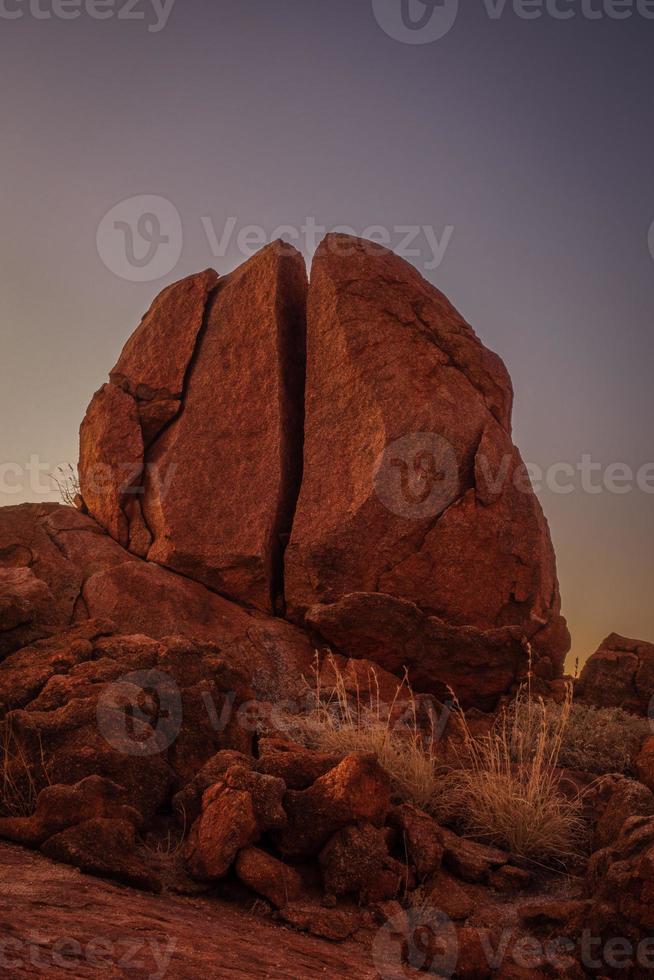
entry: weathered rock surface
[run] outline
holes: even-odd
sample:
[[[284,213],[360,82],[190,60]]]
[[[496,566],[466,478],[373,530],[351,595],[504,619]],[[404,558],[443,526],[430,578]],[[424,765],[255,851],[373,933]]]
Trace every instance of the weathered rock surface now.
[[[654,693],[654,644],[623,637],[617,634],[612,634],[602,642],[599,648],[586,662],[576,686],[575,697],[599,707],[617,707],[638,715],[647,716]]]
[[[348,941],[338,945],[268,923],[216,897],[209,900],[150,895],[83,875],[73,869],[13,845],[1,844],[0,849],[0,874],[3,884],[0,899],[0,932],[5,937],[3,950],[10,976],[21,980],[41,975],[57,979],[128,975],[141,980],[155,975],[173,977],[177,980],[197,980],[197,976],[291,980],[322,975],[350,980],[373,980],[379,975],[364,947]]]
[[[340,764],[318,779],[307,790],[287,792],[284,803],[288,818],[288,826],[274,835],[275,843],[283,857],[299,859],[317,854],[330,837],[349,823],[368,822],[376,826],[382,826],[389,808],[390,798],[390,783],[388,775],[379,765],[374,756],[353,754],[344,758]]]
[[[318,604],[308,609],[305,621],[339,649],[347,650],[349,656],[373,659],[390,672],[400,673],[406,665],[412,686],[417,690],[428,690],[443,701],[449,698],[449,688],[454,689],[462,706],[490,710],[495,706],[499,697],[508,692],[518,679],[524,676],[528,661],[519,627],[505,627],[486,631],[470,626],[455,627],[434,616],[428,616],[416,604],[384,594],[353,593],[332,604]],[[536,667],[540,672],[552,676],[553,664],[544,657]]]
[[[230,664],[242,666],[251,677],[255,696],[267,701],[286,699],[297,695],[299,676],[310,673],[316,648],[306,633],[281,619],[251,613],[193,581],[150,562],[143,561],[117,544],[94,520],[66,506],[26,504],[18,507],[0,508],[0,572],[7,571],[6,606],[15,605],[16,581],[25,582],[31,595],[33,576],[37,581],[34,594],[43,598],[28,605],[25,625],[13,626],[16,617],[7,620],[8,629],[0,629],[0,657],[41,639],[51,638],[51,645],[28,650],[6,666],[11,670],[11,682],[2,683],[4,665],[0,665],[0,701],[7,707],[22,707],[30,691],[34,697],[46,679],[60,671],[56,667],[60,655],[67,659],[72,651],[61,648],[74,638],[57,639],[73,623],[83,632],[86,621],[110,622],[109,631],[143,635],[158,640],[180,634],[200,644],[217,644]]]
[[[302,891],[302,881],[297,871],[259,848],[249,847],[240,851],[235,866],[236,873],[240,880],[252,890],[266,899],[274,906],[280,909],[300,898]]]
[[[283,537],[289,534],[300,479],[304,375],[304,333],[307,272],[301,255],[278,243],[263,250],[220,283],[207,313],[207,326],[197,350],[179,417],[151,448],[143,511],[154,538],[148,557],[207,584],[215,590],[269,612],[282,594],[281,568]]]
[[[219,280],[211,270],[175,284],[160,295],[128,343],[105,385],[92,401],[80,432],[80,475],[82,495],[91,514],[124,546],[142,556],[174,569],[248,605],[271,612],[282,600],[282,552],[290,527],[300,480],[303,407],[306,270],[299,252],[275,242],[230,275]]]
[[[350,626],[348,598],[352,593],[371,595],[371,614],[360,627],[373,640],[376,616],[387,595],[393,597],[376,638],[383,643],[387,629],[397,614],[396,598],[416,605],[424,614],[454,626],[490,631],[512,626],[532,641],[537,655],[550,658],[549,670],[558,674],[570,641],[561,618],[554,557],[547,526],[510,436],[511,383],[500,359],[486,350],[453,307],[409,265],[381,247],[341,236],[329,236],[319,249],[313,262],[308,306],[306,414],[303,481],[286,560],[286,597],[291,617],[300,623],[308,612],[312,624],[324,622],[319,606],[327,606],[328,636],[349,640],[339,625],[341,606]],[[503,661],[504,672],[513,659],[513,653]]]
[[[592,896],[592,905],[586,922],[597,936],[609,939],[619,936],[638,943],[651,936],[654,928],[654,817],[633,816],[624,824],[621,834],[611,847],[596,852],[591,859],[587,876],[588,894]],[[640,968],[625,972],[628,977],[645,977],[651,975],[651,969],[646,969],[639,957]]]
[[[129,804],[127,791],[121,786],[97,775],[92,775],[74,785],[57,785],[45,787],[37,797],[34,811],[30,816],[0,818],[0,837],[36,847],[58,834],[80,823],[97,818],[107,818],[131,823],[134,827],[141,827],[143,820],[142,815]]]

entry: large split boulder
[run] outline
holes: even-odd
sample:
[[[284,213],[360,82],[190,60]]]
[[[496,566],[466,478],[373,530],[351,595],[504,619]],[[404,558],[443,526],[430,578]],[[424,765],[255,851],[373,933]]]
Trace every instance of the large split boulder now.
[[[526,674],[531,646],[532,667],[543,682],[559,676],[570,639],[561,612],[554,556],[547,524],[511,435],[512,385],[501,359],[487,349],[444,296],[407,263],[380,246],[347,236],[329,235],[316,252],[308,288],[302,256],[285,243],[273,243],[223,279],[209,270],[168,287],[156,300],[90,406],[81,430],[80,473],[83,502],[100,524],[132,554],[176,571],[243,606],[283,614],[298,626],[312,629],[347,656],[370,658],[395,673],[407,666],[414,687],[441,695],[452,685],[464,704],[488,710]],[[140,596],[153,573],[136,564],[127,571],[113,568],[85,586],[85,595],[108,614],[106,597]]]

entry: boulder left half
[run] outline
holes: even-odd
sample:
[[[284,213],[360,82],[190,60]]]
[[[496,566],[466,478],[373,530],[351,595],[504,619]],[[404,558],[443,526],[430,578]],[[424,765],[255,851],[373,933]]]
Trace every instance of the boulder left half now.
[[[107,385],[95,395],[80,429],[80,487],[88,511],[109,533],[134,554],[173,569],[242,604],[268,612],[280,611],[283,600],[283,553],[290,531],[301,480],[305,359],[307,274],[302,254],[283,242],[272,243],[229,275],[219,278],[211,269],[164,289],[127,343]]]

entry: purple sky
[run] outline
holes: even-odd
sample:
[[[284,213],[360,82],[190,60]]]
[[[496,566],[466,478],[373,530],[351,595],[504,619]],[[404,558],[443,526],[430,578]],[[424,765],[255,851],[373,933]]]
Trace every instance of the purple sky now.
[[[449,296],[487,345],[504,356],[517,392],[514,434],[526,460],[545,469],[558,462],[575,468],[585,455],[603,467],[591,475],[595,486],[622,474],[610,464],[627,463],[634,473],[626,492],[586,492],[577,473],[565,495],[545,486],[540,495],[553,531],[566,615],[573,631],[574,653],[584,659],[610,630],[654,641],[654,493],[654,438],[654,259],[647,240],[654,218],[654,18],[654,4],[642,1],[621,21],[609,0],[562,0],[528,20],[509,2],[465,0],[449,32],[433,41],[402,25],[399,0],[340,0],[176,0],[166,21],[159,2],[140,0],[132,11],[145,19],[124,19],[124,0],[101,9],[112,16],[99,21],[81,0],[76,20],[56,18],[57,0],[1,0],[0,5],[2,196],[0,415],[2,422],[0,505],[44,498],[24,468],[33,454],[49,467],[77,457],[77,430],[86,406],[154,295],[170,281],[210,265],[225,273],[243,260],[245,226],[258,225],[267,239],[281,224],[300,229],[310,219],[328,228],[345,224],[362,233],[372,225],[386,229],[394,248],[402,243],[401,226],[422,226],[411,261]],[[130,221],[138,202],[101,221],[118,202],[146,195],[166,198],[181,218],[181,236],[162,211],[162,234],[173,229],[159,268],[127,266],[119,232],[111,239],[114,218]],[[220,256],[213,254],[231,218],[234,230]],[[430,15],[421,0],[411,0],[409,13]],[[447,0],[434,16],[454,15],[454,0]],[[575,13],[565,21],[552,16],[556,10]]]

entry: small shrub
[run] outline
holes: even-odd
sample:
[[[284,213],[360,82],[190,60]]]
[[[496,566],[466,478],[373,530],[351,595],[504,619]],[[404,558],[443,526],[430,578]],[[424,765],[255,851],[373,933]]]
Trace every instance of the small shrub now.
[[[574,702],[565,731],[560,754],[560,765],[564,767],[602,775],[612,773],[632,773],[634,761],[644,738],[650,733],[648,721],[616,708],[600,708]],[[552,705],[550,709],[554,724],[561,710],[559,706]]]
[[[58,466],[55,471],[50,477],[59,493],[63,503],[72,507],[76,507],[76,499],[80,494],[80,485],[77,471],[70,463]]]

